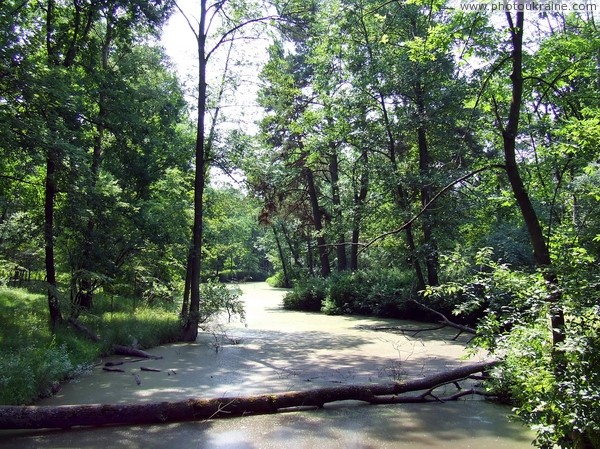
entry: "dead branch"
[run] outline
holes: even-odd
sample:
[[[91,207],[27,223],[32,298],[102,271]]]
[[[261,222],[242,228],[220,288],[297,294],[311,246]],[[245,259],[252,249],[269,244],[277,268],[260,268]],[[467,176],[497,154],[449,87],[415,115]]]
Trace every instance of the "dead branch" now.
[[[70,316],[67,321],[77,330],[85,335],[86,337],[95,342],[99,342],[100,338],[91,330],[74,317]]]
[[[454,340],[462,333],[476,334],[476,329],[450,321],[445,315],[433,309],[428,306],[417,301],[413,299],[408,300],[414,303],[426,310],[441,318],[439,322],[445,325],[459,330],[460,331],[454,338]]]
[[[440,398],[433,395],[433,390],[441,386],[467,378],[473,374],[487,370],[496,365],[497,360],[466,365],[430,376],[425,378],[387,384],[340,386],[303,391],[256,395],[245,397],[226,397],[210,399],[194,399],[172,402],[129,404],[102,404],[47,406],[0,406],[0,429],[70,428],[77,426],[92,426],[176,422],[261,414],[269,414],[292,409],[303,409],[307,407],[320,408],[329,403],[346,400],[356,400],[374,404],[409,403],[455,400],[467,394],[480,394],[472,390],[462,390],[450,396]],[[403,394],[425,390],[418,396],[403,396]]]
[[[162,359],[162,356],[156,356],[135,348],[121,345],[114,345],[114,353],[118,355],[131,356],[135,357],[139,357],[147,359]]]

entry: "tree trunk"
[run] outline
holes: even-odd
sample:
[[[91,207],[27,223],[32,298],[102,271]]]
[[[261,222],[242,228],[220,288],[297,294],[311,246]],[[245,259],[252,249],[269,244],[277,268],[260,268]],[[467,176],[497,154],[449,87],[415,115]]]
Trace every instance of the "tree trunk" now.
[[[88,220],[87,226],[83,240],[83,247],[81,261],[75,272],[76,279],[74,283],[77,287],[77,291],[73,299],[71,315],[77,317],[81,309],[90,309],[93,303],[93,294],[96,282],[87,277],[79,278],[76,273],[95,271],[92,265],[92,249],[95,242],[93,237],[96,226],[96,214],[92,214]],[[98,112],[95,122],[96,133],[94,141],[91,164],[90,189],[92,195],[96,195],[95,190],[98,182],[103,152],[103,144],[106,127],[105,123],[109,112],[107,106],[107,90],[111,87],[107,86],[106,80],[102,79],[99,86],[98,107]],[[103,75],[109,72],[109,58],[113,35],[113,26],[114,16],[107,17],[106,30],[101,50],[101,66]],[[96,206],[88,203],[88,208],[93,211]]]
[[[307,184],[313,217],[314,226],[317,236],[316,236],[321,272],[322,277],[327,277],[330,273],[330,269],[328,251],[325,238],[323,234],[324,231],[322,223],[322,213],[319,205],[317,192],[314,180],[314,175],[311,169],[306,166],[303,171]]]
[[[336,243],[337,271],[340,272],[347,270],[348,264],[346,250],[346,243],[343,230],[343,224],[342,209],[339,185],[339,163],[335,147],[330,149],[332,152],[329,158],[329,168],[331,179],[331,189],[332,199],[333,217],[338,237]]]
[[[409,261],[413,266],[417,278],[418,290],[421,291],[425,290],[426,286],[425,278],[421,266],[419,259],[416,253],[416,247],[412,230],[412,225],[409,225],[405,228],[407,244],[410,252]]]
[[[426,119],[426,110],[422,85],[418,81],[415,87],[415,101],[417,107],[419,124],[417,130],[417,136],[419,152],[419,170],[421,186],[420,192],[421,196],[421,206],[425,207],[429,204],[432,194],[432,188],[430,168],[430,154],[427,140]],[[427,275],[428,285],[435,286],[439,284],[438,273],[438,262],[437,245],[433,236],[434,218],[432,213],[429,208],[423,215],[422,220],[423,244],[425,252],[425,265],[427,269]]]
[[[189,274],[190,296],[189,309],[187,315],[183,317],[182,341],[195,341],[198,335],[198,329],[200,317],[200,287],[201,253],[203,233],[203,196],[206,180],[206,173],[208,161],[205,145],[205,119],[207,94],[206,75],[207,60],[206,55],[206,0],[200,0],[200,20],[197,38],[199,64],[198,71],[199,80],[198,85],[199,89],[197,107],[197,127],[195,151],[194,210],[193,231],[189,262],[191,267],[187,270]]]
[[[301,260],[300,253],[297,245],[293,242],[285,225],[282,221],[281,226],[281,230],[286,242],[288,248],[294,260],[294,265],[297,267],[303,267]]]
[[[289,272],[287,266],[285,255],[276,229],[275,224],[272,227],[272,228],[278,251],[282,266],[284,277],[284,283],[283,287],[287,288],[291,288],[291,282]]]
[[[54,255],[54,201],[56,193],[56,174],[57,154],[55,148],[47,148],[46,161],[45,195],[44,206],[44,229],[45,251],[45,264],[47,287],[47,294],[50,318],[50,325],[53,332],[57,326],[62,320],[62,316],[57,292],[57,288]],[[49,0],[47,5],[46,16],[46,42],[47,60],[49,67],[60,64],[54,48],[55,40],[54,16],[55,4],[54,0]]]
[[[367,197],[369,181],[368,152],[364,149],[360,159],[363,165],[359,179],[359,186],[358,191],[355,190],[353,201],[352,232],[350,254],[350,270],[354,271],[358,270],[358,250],[360,230],[360,226],[362,219],[362,214],[365,201]]]
[[[276,413],[291,408],[322,407],[328,403],[346,400],[358,400],[373,404],[415,403],[422,402],[442,402],[446,400],[454,400],[465,395],[477,393],[473,390],[460,390],[449,397],[439,398],[432,393],[435,388],[462,380],[473,374],[487,370],[494,366],[496,362],[482,362],[463,366],[421,379],[381,385],[354,385],[316,389],[305,391],[268,394],[245,397],[226,397],[211,399],[191,399],[173,402],[131,404],[105,404],[46,406],[42,407],[30,406],[0,406],[0,429],[10,429],[69,428],[77,426],[89,426],[162,423]],[[416,396],[402,396],[402,394],[419,391],[424,392]]]
[[[541,225],[519,172],[516,157],[516,145],[522,101],[523,85],[522,65],[523,61],[523,37],[524,13],[519,11],[516,15],[516,24],[513,23],[511,12],[506,13],[509,24],[513,49],[512,54],[512,71],[511,76],[512,88],[512,95],[508,120],[506,126],[502,131],[506,171],[514,196],[519,207],[528,231],[533,250],[535,264],[542,270],[549,289],[548,301],[551,309],[550,315],[553,343],[554,348],[565,339],[564,330],[564,314],[561,306],[557,304],[560,298],[560,290],[556,274],[552,270],[550,252],[545,240]]]
[[[45,259],[46,279],[48,287],[47,292],[51,328],[53,332],[62,320],[62,316],[57,291],[56,275],[54,257],[54,200],[56,192],[55,178],[56,174],[56,155],[54,149],[49,148],[47,157],[46,168],[45,191],[45,203],[44,207],[45,217],[44,235],[45,239]]]

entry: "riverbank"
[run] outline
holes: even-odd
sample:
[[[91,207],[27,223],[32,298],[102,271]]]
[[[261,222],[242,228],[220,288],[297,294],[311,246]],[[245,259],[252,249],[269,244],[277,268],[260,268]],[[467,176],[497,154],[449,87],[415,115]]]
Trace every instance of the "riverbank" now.
[[[42,397],[46,397],[59,391],[62,383],[70,379],[75,379],[84,374],[103,356],[112,353],[114,345],[138,345],[145,348],[176,341],[180,333],[180,325],[176,311],[157,306],[151,308],[137,304],[135,300],[119,297],[97,297],[93,311],[80,317],[81,322],[95,333],[101,336],[101,342],[92,341],[82,333],[73,331],[66,322],[53,333],[49,330],[47,298],[46,293],[37,293],[21,288],[0,287],[0,376],[0,405],[15,405],[30,404]]]
[[[229,323],[216,326],[213,333],[203,333],[196,343],[159,346],[148,351],[163,359],[143,362],[147,366],[161,371],[141,371],[139,362],[126,364],[124,373],[103,372],[100,366],[88,375],[65,385],[55,397],[41,401],[40,405],[147,402],[279,392],[335,385],[388,382],[392,379],[413,378],[462,363],[464,342],[452,341],[455,332],[435,331],[413,337],[372,330],[383,325],[426,326],[421,324],[359,317],[346,317],[283,311],[281,307],[282,291],[270,288],[263,284],[243,284],[247,327],[242,323]],[[505,418],[510,409],[476,400],[455,403],[382,406],[366,406],[361,403],[346,403],[329,406],[322,410],[168,425],[83,429],[69,431],[1,432],[1,448],[57,447],[101,447],[109,440],[111,447],[135,448],[186,447],[208,448],[331,447],[423,448],[437,446],[446,448],[489,447],[512,449],[530,447],[532,433]],[[139,386],[133,374],[139,376]]]

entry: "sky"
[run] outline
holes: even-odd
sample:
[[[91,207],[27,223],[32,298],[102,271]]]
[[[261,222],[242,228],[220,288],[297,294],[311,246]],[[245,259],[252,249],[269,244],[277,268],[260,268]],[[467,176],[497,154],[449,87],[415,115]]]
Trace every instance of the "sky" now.
[[[236,88],[231,90],[228,98],[223,102],[220,114],[221,124],[219,129],[240,129],[249,134],[256,134],[258,130],[257,122],[262,116],[262,110],[256,103],[256,96],[258,87],[260,67],[266,60],[266,48],[269,41],[260,39],[250,42],[236,41],[234,57],[239,63],[232,66],[242,80]],[[195,115],[194,109],[196,101],[197,73],[198,69],[197,44],[195,36],[183,14],[176,9],[163,30],[161,43],[174,66],[186,93],[186,98],[191,109],[191,116]],[[209,85],[217,86],[222,78],[225,51],[216,54],[209,62],[207,76]],[[237,172],[233,174],[233,178],[216,169],[211,169],[211,185],[226,185],[239,187],[242,176]],[[198,8],[199,0],[178,0],[178,4],[185,13],[196,30],[198,26]]]
[[[233,56],[235,63],[230,65],[238,75],[238,86],[230,92],[229,98],[223,103],[221,112],[227,120],[225,126],[242,126],[246,132],[257,132],[254,122],[260,118],[262,112],[256,103],[256,97],[259,81],[258,76],[261,66],[266,60],[266,49],[268,42],[267,38],[250,41],[236,41],[234,48]],[[161,42],[176,68],[179,78],[187,93],[188,103],[195,104],[194,90],[197,85],[197,46],[195,37],[183,15],[176,9],[163,31]],[[220,83],[224,66],[226,45],[224,45],[221,52],[217,52],[210,60],[207,75],[209,85],[215,86]],[[199,0],[178,0],[179,5],[197,30]],[[234,86],[230,81],[227,86]]]
[[[182,14],[176,9],[163,30],[161,42],[165,48],[168,55],[175,65],[178,73],[182,81],[188,77],[195,75],[197,64],[197,49],[195,37]],[[198,0],[178,0],[178,3],[186,13],[195,26],[197,23],[195,11],[198,6]]]

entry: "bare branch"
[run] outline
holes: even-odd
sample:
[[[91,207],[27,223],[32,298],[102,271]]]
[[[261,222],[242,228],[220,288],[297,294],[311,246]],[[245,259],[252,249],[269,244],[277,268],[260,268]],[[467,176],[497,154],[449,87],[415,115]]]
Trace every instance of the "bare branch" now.
[[[441,318],[440,323],[441,323],[447,326],[452,327],[459,330],[461,332],[454,338],[456,339],[460,333],[464,332],[472,334],[476,333],[475,329],[468,326],[458,324],[451,321],[443,314],[433,309],[428,306],[417,301],[411,298],[409,301],[416,304],[422,308],[432,313]]]
[[[425,213],[438,198],[454,186],[479,173],[492,169],[505,169],[504,165],[492,164],[481,168],[467,174],[453,181],[442,189],[426,204],[423,207],[419,212],[401,226],[391,231],[382,234],[372,239],[368,242],[362,245],[365,249],[371,246],[378,241],[388,236],[396,234],[404,230],[411,225],[424,213]]]
[[[191,30],[194,35],[196,39],[196,41],[199,41],[199,35],[196,30],[196,28],[191,22],[187,15],[181,8],[177,2],[175,2],[175,5],[178,10],[182,15],[186,21],[190,30]],[[200,32],[204,33],[204,30],[200,30]]]
[[[272,16],[267,16],[248,20],[235,26],[224,33],[215,45],[207,53],[205,58],[207,62],[212,55],[226,40],[230,39],[230,36],[234,34],[239,30],[251,24],[260,23],[271,20],[283,20],[277,15],[270,15]]]

